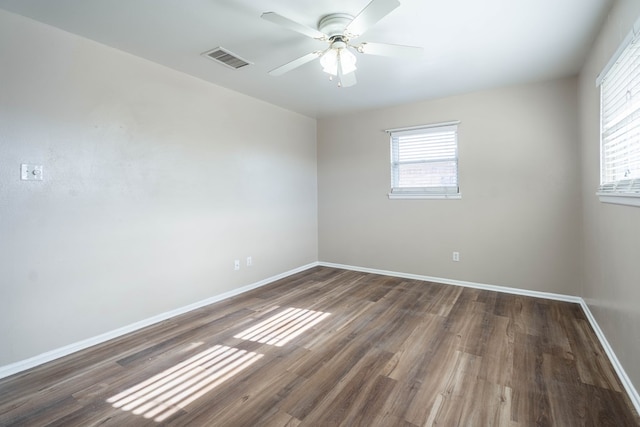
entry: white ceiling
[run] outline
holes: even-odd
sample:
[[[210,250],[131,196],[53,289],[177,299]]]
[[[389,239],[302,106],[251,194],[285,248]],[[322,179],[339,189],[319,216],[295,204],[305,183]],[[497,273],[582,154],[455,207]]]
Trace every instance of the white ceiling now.
[[[23,15],[237,91],[312,117],[319,117],[461,93],[505,85],[538,81],[573,75],[578,72],[594,37],[614,0],[401,0],[402,5],[376,24],[357,40],[419,46],[424,47],[424,57],[420,59],[397,59],[358,54],[357,86],[339,89],[334,82],[330,82],[316,60],[279,77],[268,76],[268,71],[305,54],[326,47],[324,43],[282,28],[260,18],[262,12],[273,11],[314,28],[321,17],[329,13],[342,12],[355,15],[368,4],[368,0],[0,0],[0,8]],[[229,69],[199,55],[220,45],[253,64],[235,71]]]

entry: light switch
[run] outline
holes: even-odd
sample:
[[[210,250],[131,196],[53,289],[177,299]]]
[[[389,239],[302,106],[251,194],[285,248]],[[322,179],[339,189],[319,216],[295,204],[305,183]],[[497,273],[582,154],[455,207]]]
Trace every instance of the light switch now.
[[[21,166],[21,179],[31,181],[43,181],[43,165],[23,164]]]

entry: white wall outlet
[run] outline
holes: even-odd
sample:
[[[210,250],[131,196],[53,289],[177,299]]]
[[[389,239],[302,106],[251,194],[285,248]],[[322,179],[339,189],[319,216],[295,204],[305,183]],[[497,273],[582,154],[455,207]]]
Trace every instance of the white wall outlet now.
[[[238,259],[237,258],[234,262],[234,270],[239,270],[240,268],[240,260]]]
[[[246,266],[248,267],[252,266],[252,257],[250,256],[249,255],[246,259]]]
[[[21,166],[21,180],[34,181],[43,181],[43,165],[23,164]]]
[[[461,261],[460,260],[460,253],[456,251],[455,250],[452,254],[452,261],[457,262]]]

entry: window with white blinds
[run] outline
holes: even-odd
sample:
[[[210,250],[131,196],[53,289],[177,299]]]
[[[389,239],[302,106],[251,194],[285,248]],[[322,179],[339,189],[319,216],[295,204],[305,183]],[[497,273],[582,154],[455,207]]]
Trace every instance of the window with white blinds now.
[[[636,205],[640,205],[640,36],[630,35],[609,64],[599,79],[601,95],[601,176],[598,194],[602,201]]]
[[[391,142],[391,187],[390,198],[460,198],[460,194],[458,182],[458,158],[457,133],[458,121],[438,124],[407,128],[388,130]]]

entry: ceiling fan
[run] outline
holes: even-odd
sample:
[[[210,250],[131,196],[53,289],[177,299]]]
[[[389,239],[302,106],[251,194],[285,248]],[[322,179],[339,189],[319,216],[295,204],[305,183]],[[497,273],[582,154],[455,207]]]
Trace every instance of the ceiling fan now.
[[[357,57],[352,51],[362,54],[367,54],[406,58],[419,57],[422,53],[422,48],[418,47],[379,43],[361,42],[357,44],[352,44],[352,40],[358,37],[400,5],[399,0],[373,0],[354,17],[345,13],[333,13],[325,16],[320,19],[317,30],[273,12],[266,12],[261,15],[263,19],[312,38],[326,42],[330,45],[324,50],[312,52],[285,64],[270,71],[270,75],[281,75],[314,60],[319,58],[324,71],[330,75],[330,79],[337,76],[338,86],[346,87],[355,85],[357,81],[355,75]]]

